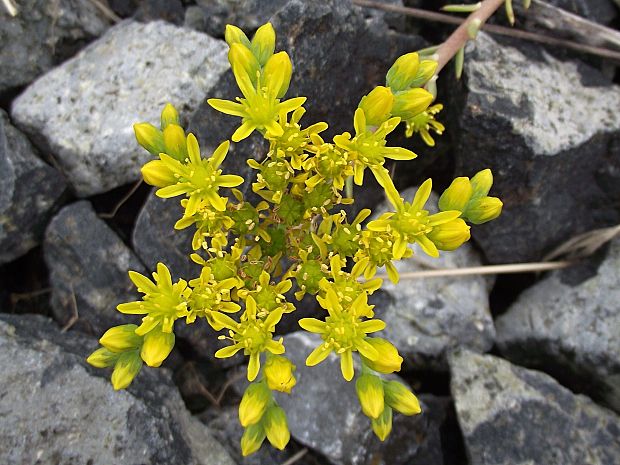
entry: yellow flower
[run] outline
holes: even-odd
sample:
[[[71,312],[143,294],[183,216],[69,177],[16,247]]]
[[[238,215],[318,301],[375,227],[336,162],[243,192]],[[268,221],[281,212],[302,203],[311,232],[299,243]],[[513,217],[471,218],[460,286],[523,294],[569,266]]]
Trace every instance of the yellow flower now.
[[[226,327],[229,331],[229,338],[234,344],[221,349],[214,354],[218,358],[226,358],[232,356],[241,350],[250,357],[247,376],[249,381],[253,381],[257,376],[260,369],[260,352],[268,351],[276,355],[284,353],[285,350],[281,339],[277,341],[271,339],[276,325],[280,320],[284,311],[280,308],[275,310],[263,318],[257,317],[257,307],[256,302],[252,296],[248,295],[245,301],[246,308],[239,323],[221,312],[212,312],[213,329],[220,330]],[[226,338],[224,335],[219,338]]]
[[[386,405],[383,411],[377,419],[373,418],[371,422],[372,428],[377,437],[383,442],[389,435],[391,431],[392,427],[392,408]]]
[[[421,410],[417,397],[402,384],[397,381],[392,380],[384,383],[385,402],[394,409],[405,415],[409,416],[419,414]]]
[[[137,326],[133,324],[127,324],[114,327],[107,330],[99,340],[99,343],[108,350],[118,353],[139,348],[142,343],[142,337],[136,334]]]
[[[141,324],[134,332],[141,337],[161,324],[161,331],[168,333],[172,332],[175,320],[188,315],[187,302],[192,290],[187,287],[187,282],[181,279],[173,285],[169,269],[162,263],[157,263],[157,272],[153,273],[154,282],[141,274],[134,271],[129,272],[130,278],[140,292],[144,294],[142,301],[123,303],[117,306],[118,311],[125,314],[146,314]]]
[[[410,137],[415,133],[419,133],[425,143],[431,147],[435,146],[435,142],[430,132],[431,130],[439,135],[443,134],[445,129],[444,125],[435,119],[435,115],[443,109],[443,104],[436,104],[431,106],[425,111],[407,120],[406,121],[406,137]]]
[[[119,357],[116,363],[111,377],[111,381],[114,388],[116,390],[124,389],[128,387],[139,372],[142,366],[142,361],[139,354],[136,350],[123,352]]]
[[[378,418],[384,410],[384,400],[383,383],[380,377],[370,374],[364,374],[356,380],[356,391],[364,414],[373,419]]]
[[[174,347],[175,339],[174,333],[167,333],[162,331],[157,328],[157,329],[151,331],[144,336],[144,341],[141,350],[140,355],[142,359],[148,366],[155,367],[159,367],[168,356]]]
[[[261,422],[250,425],[246,428],[242,436],[241,441],[241,450],[244,457],[250,455],[259,450],[266,436],[264,428]]]
[[[378,126],[380,125],[390,118],[394,101],[394,96],[389,87],[377,86],[368,94],[363,97],[362,98],[358,106],[363,111],[366,118],[366,124],[370,126]]]
[[[267,354],[267,360],[264,366],[263,372],[268,385],[269,389],[287,393],[290,393],[296,383],[296,379],[293,373],[296,369],[294,364],[284,356],[274,355]]]
[[[374,361],[367,359],[363,357],[363,362],[370,368],[375,371],[386,374],[400,371],[403,360],[395,346],[388,341],[382,338],[373,338],[369,337],[365,339],[379,354],[379,357]]]
[[[272,445],[274,447],[280,450],[284,450],[290,439],[290,435],[286,415],[283,409],[276,405],[272,405],[265,414],[263,421],[264,430],[265,430],[267,438]]]
[[[263,381],[255,383],[251,383],[247,388],[244,393],[239,406],[239,419],[242,426],[245,427],[259,422],[263,416],[272,400],[272,395],[269,389]]]

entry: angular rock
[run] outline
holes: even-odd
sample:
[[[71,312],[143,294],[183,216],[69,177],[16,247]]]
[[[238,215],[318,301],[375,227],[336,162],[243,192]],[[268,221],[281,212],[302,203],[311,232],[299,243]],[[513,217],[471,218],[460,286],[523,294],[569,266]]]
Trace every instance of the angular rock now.
[[[63,208],[52,220],[46,231],[44,243],[44,257],[49,270],[50,285],[52,289],[51,301],[54,318],[63,326],[71,322],[75,323],[73,327],[81,331],[90,333],[98,337],[110,327],[115,325],[140,322],[136,316],[122,314],[116,310],[117,304],[140,299],[127,273],[129,269],[145,273],[144,267],[138,258],[108,226],[100,219],[87,201],[81,201]]]
[[[132,18],[138,21],[145,22],[160,20],[163,20],[176,25],[183,25],[185,13],[181,0],[142,0]]]
[[[166,102],[172,102],[182,114],[187,114],[195,109],[228,66],[226,57],[227,47],[224,42],[199,33],[158,21],[146,24],[124,21],[112,28],[101,38],[83,50],[75,57],[36,81],[15,100],[12,111],[16,124],[30,134],[37,143],[50,149],[72,184],[78,196],[86,196],[106,191],[139,178],[141,167],[151,156],[136,143],[132,125],[137,122],[147,121],[158,125],[160,112]]]
[[[474,229],[473,235],[490,262],[497,263],[535,261],[561,243],[579,233],[620,222],[617,206],[620,196],[620,92],[619,86],[601,86],[602,78],[595,70],[569,62],[561,62],[542,51],[529,47],[517,48],[496,42],[483,33],[468,51],[462,91],[451,104],[450,115],[456,115],[449,132],[458,135],[455,150],[457,176],[470,176],[480,169],[491,168],[496,176],[492,194],[501,197],[504,202],[504,211],[498,219]],[[595,83],[593,87],[584,86],[585,81]]]
[[[617,15],[617,9],[610,0],[546,0],[551,4],[593,21],[608,25]]]
[[[620,418],[610,411],[596,405],[589,398],[571,393],[546,374],[515,366],[495,356],[481,355],[466,351],[459,351],[450,358],[451,374],[451,390],[456,403],[456,411],[464,438],[470,465],[487,465],[542,464],[549,465],[582,464],[614,465],[620,462]]]
[[[66,182],[59,172],[39,159],[34,148],[25,135],[12,126],[6,113],[0,109],[0,264],[8,262],[22,255],[39,243],[53,209],[66,188]]]
[[[80,44],[101,35],[109,26],[109,22],[102,13],[90,0],[60,0],[53,2],[42,0],[26,0],[18,2],[18,14],[14,17],[10,16],[4,7],[0,9],[0,41],[3,45],[0,49],[0,92],[26,85],[72,54]]]
[[[0,374],[0,409],[3,413],[0,434],[3,446],[0,450],[0,461],[8,465],[28,463],[52,463],[106,465],[111,464],[177,463],[203,465],[234,465],[233,461],[205,427],[188,413],[176,389],[162,370],[143,369],[129,389],[122,391],[114,391],[108,379],[108,370],[94,369],[86,364],[85,358],[97,345],[95,340],[74,332],[62,334],[54,323],[41,316],[1,314],[0,319],[0,358],[3,368]]]
[[[322,340],[317,336],[301,331],[285,336],[286,354],[296,366],[297,384],[290,395],[278,394],[277,400],[287,413],[289,428],[295,440],[324,455],[335,465],[359,465],[369,463],[386,465],[443,463],[441,444],[440,429],[446,415],[446,404],[432,396],[421,396],[423,414],[412,417],[395,414],[392,433],[383,444],[377,439],[371,429],[370,422],[361,411],[355,390],[355,382],[346,382],[341,375],[339,358],[333,353],[325,361],[314,367],[307,367],[304,360]]]
[[[607,257],[599,267],[597,275],[586,281],[574,286],[564,282],[560,273],[554,273],[523,292],[509,310],[496,321],[498,345],[502,354],[516,363],[544,370],[552,374],[565,384],[586,392],[592,397],[603,402],[620,412],[620,281],[618,274],[620,267],[620,239],[611,242]]]
[[[495,331],[489,307],[489,292],[487,280],[481,276],[419,279],[403,279],[396,285],[386,278],[376,298],[373,294],[377,314],[387,322],[385,337],[395,344],[408,366],[417,369],[447,370],[446,355],[452,347],[461,346],[480,352],[486,352],[493,346]],[[394,263],[400,274],[434,268],[456,268],[481,265],[480,257],[470,244],[465,244],[455,251],[442,253],[438,259],[429,257],[415,245],[414,256]],[[438,197],[433,192],[425,208],[435,214]],[[407,202],[412,200],[417,189],[410,188],[400,193]],[[374,212],[375,216],[392,209],[391,205],[383,203]]]

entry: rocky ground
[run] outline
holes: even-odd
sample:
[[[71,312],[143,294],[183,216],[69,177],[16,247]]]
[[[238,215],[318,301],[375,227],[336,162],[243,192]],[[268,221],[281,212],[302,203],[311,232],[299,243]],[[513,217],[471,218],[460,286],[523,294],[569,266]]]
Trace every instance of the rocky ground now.
[[[140,167],[149,157],[135,142],[131,125],[139,120],[156,123],[163,104],[171,100],[207,152],[233,133],[234,122],[209,108],[206,97],[232,98],[235,84],[228,67],[223,31],[229,21],[249,31],[270,19],[278,32],[280,47],[290,53],[296,70],[289,94],[309,96],[307,120],[328,120],[331,134],[350,129],[352,111],[362,95],[379,83],[396,55],[442,41],[451,28],[352,6],[348,0],[108,0],[111,16],[90,0],[19,0],[19,15],[11,18],[0,4],[0,364],[0,463],[12,464],[158,464],[449,465],[482,464],[607,465],[620,464],[620,237],[574,268],[547,273],[431,279],[388,284],[373,297],[379,316],[388,322],[386,333],[406,359],[401,377],[419,394],[424,412],[415,418],[396,416],[391,438],[382,444],[373,436],[355,398],[354,387],[341,379],[335,358],[310,370],[303,360],[317,342],[291,324],[286,328],[287,352],[298,368],[298,387],[278,400],[287,412],[293,440],[282,453],[265,446],[256,455],[242,460],[238,444],[242,431],[237,418],[241,356],[219,361],[212,356],[219,344],[210,327],[198,324],[179,330],[176,348],[161,370],[145,369],[127,391],[114,392],[105,373],[84,363],[107,327],[131,320],[114,309],[135,295],[126,270],[147,271],[163,260],[178,277],[194,273],[187,257],[192,234],[172,231],[179,212],[176,203],[158,200],[144,184],[136,186]],[[394,166],[395,180],[406,197],[429,175],[440,192],[454,176],[469,176],[489,166],[495,174],[494,193],[504,200],[504,213],[497,221],[475,228],[472,243],[435,261],[420,258],[399,263],[400,271],[538,261],[558,245],[582,232],[620,224],[620,72],[602,59],[482,34],[467,49],[463,79],[456,82],[450,67],[439,80],[439,100],[447,107],[440,115],[448,128],[434,150],[399,135],[394,141],[420,153],[420,158]],[[549,2],[596,22],[618,28],[620,9],[613,0],[554,0]],[[249,176],[246,157],[265,148],[260,140],[253,138],[232,148],[225,170]],[[357,203],[381,211],[381,191],[371,184],[356,192]],[[437,9],[439,1],[405,0],[406,5]]]

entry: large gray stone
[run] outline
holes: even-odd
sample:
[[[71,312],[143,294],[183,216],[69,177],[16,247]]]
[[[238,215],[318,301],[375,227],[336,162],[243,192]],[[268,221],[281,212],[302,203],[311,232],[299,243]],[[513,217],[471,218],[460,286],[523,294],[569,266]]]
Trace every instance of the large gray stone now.
[[[222,73],[228,68],[226,43],[203,34],[158,21],[145,24],[124,21],[112,28],[101,38],[83,50],[75,57],[36,81],[15,100],[12,111],[16,123],[44,147],[49,147],[72,184],[78,196],[86,196],[106,191],[139,178],[141,167],[151,156],[135,142],[132,125],[137,122],[147,121],[158,125],[160,112],[167,101],[173,103],[182,115],[193,111],[204,98]]]
[[[6,113],[0,109],[0,264],[8,262],[22,255],[39,243],[54,206],[62,195],[66,188],[66,183],[61,174],[38,158],[35,150],[25,135],[12,126]]]
[[[3,314],[0,318],[0,361],[3,368],[0,374],[0,407],[3,417],[0,427],[0,461],[8,465],[35,464],[76,464],[106,465],[118,463],[129,464],[157,464],[234,465],[233,461],[205,427],[188,413],[176,389],[163,370],[144,369],[128,390],[114,391],[108,379],[108,370],[94,369],[86,364],[85,358],[97,346],[96,341],[76,333],[61,333],[53,322],[43,317],[23,315],[15,316]]]
[[[129,269],[145,274],[144,267],[138,258],[108,226],[100,219],[87,201],[81,201],[63,208],[52,220],[46,231],[44,243],[44,257],[49,270],[50,285],[52,289],[51,303],[54,317],[61,325],[65,325],[77,316],[74,328],[99,336],[111,326],[122,324],[140,322],[136,316],[122,314],[115,309],[119,303],[138,300],[139,296],[128,276]]]
[[[564,241],[582,232],[620,222],[617,206],[620,194],[620,87],[602,84],[605,80],[594,70],[574,62],[561,62],[537,48],[526,46],[518,49],[496,41],[486,34],[482,34],[467,50],[462,88],[451,104],[450,115],[454,115],[449,132],[456,134],[456,173],[460,176],[470,176],[480,169],[491,168],[495,176],[495,185],[492,192],[505,202],[501,218],[473,230],[473,236],[492,263],[535,261]],[[586,80],[595,85],[583,85]]]
[[[358,465],[370,463],[378,465],[407,465],[443,463],[441,444],[440,428],[445,419],[447,405],[440,399],[429,396],[421,396],[422,414],[412,417],[395,414],[392,433],[383,444],[373,434],[369,420],[361,411],[355,390],[355,382],[345,382],[341,374],[339,357],[332,353],[324,362],[314,367],[305,367],[305,359],[322,340],[317,336],[300,331],[285,336],[286,355],[298,367],[295,373],[297,383],[290,395],[278,393],[277,402],[286,410],[290,431],[295,440],[324,455],[335,465]]]
[[[516,465],[537,464],[554,465],[581,464],[613,465],[620,462],[620,419],[610,411],[598,406],[586,397],[573,394],[546,374],[521,368],[494,356],[477,354],[463,350],[454,354],[450,359],[451,371],[451,387],[470,465]]]
[[[18,14],[14,17],[10,16],[4,7],[0,8],[0,69],[0,93],[10,89],[20,87],[30,83],[37,77],[50,69],[73,52],[79,44],[101,35],[109,27],[109,22],[93,2],[86,0],[58,0],[53,2],[46,0],[24,0],[17,2]]]
[[[381,290],[373,302],[377,305],[375,309],[379,317],[386,321],[385,337],[394,343],[405,360],[407,365],[415,369],[429,369],[447,370],[446,355],[452,348],[460,346],[484,353],[492,347],[495,335],[495,331],[489,307],[489,294],[488,283],[483,276],[468,276],[415,279],[402,279],[395,286],[389,279],[385,279]],[[411,246],[415,253],[411,258],[398,261],[394,263],[399,273],[404,273],[439,268],[458,268],[481,265],[479,254],[467,243],[455,251],[441,252],[439,258],[428,257],[418,246]],[[437,212],[438,197],[433,192],[425,207],[432,213]],[[408,188],[400,194],[407,201],[412,201],[417,188]],[[375,216],[393,209],[391,205],[384,202],[374,212]]]
[[[616,16],[618,12],[612,1],[608,0],[546,0],[551,4],[593,21],[605,24],[611,23]]]
[[[575,286],[565,283],[560,273],[555,272],[522,293],[509,310],[496,321],[498,345],[502,354],[517,363],[545,370],[558,378],[564,383],[585,391],[591,396],[606,403],[616,411],[620,411],[620,279],[618,275],[620,268],[620,240],[616,239],[611,243],[607,258],[600,265],[597,275]]]

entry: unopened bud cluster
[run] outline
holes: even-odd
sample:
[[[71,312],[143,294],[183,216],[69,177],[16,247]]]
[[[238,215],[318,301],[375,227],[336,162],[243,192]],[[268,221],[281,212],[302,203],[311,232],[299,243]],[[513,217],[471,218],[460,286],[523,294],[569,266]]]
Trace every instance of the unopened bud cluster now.
[[[426,207],[431,191],[431,179],[422,184],[413,199],[401,199],[385,166],[386,160],[411,160],[417,155],[406,148],[389,146],[386,137],[404,122],[407,135],[419,134],[429,146],[435,145],[430,133],[442,134],[444,127],[434,118],[442,108],[424,87],[434,75],[437,64],[411,53],[399,57],[387,73],[385,85],[376,87],[362,98],[353,116],[353,131],[336,135],[330,142],[321,135],[328,127],[324,121],[302,126],[306,97],[285,98],[294,68],[286,52],[275,52],[275,32],[269,22],[259,28],[251,41],[239,28],[227,25],[225,38],[230,47],[228,58],[241,95],[233,100],[209,99],[211,107],[241,120],[230,139],[238,143],[256,131],[269,142],[269,150],[247,161],[256,174],[253,180],[223,171],[231,142],[225,140],[210,154],[202,154],[196,137],[182,128],[176,109],[168,103],[163,110],[159,128],[146,122],[134,125],[138,143],[156,157],[142,167],[143,178],[163,198],[179,198],[185,214],[176,222],[175,229],[195,228],[190,256],[198,271],[193,279],[173,281],[169,269],[160,262],[151,279],[131,270],[130,278],[143,296],[141,300],[118,305],[119,312],[144,316],[140,325],[123,325],[108,330],[100,340],[101,346],[87,360],[96,367],[113,367],[112,382],[115,389],[127,388],[144,364],[159,367],[174,348],[174,325],[204,319],[229,344],[215,353],[219,359],[241,353],[248,357],[247,377],[250,382],[239,407],[239,418],[244,430],[241,446],[244,456],[256,452],[266,438],[278,450],[285,447],[290,437],[285,412],[276,402],[272,391],[290,393],[296,384],[295,367],[287,357],[284,338],[276,336],[278,323],[297,308],[293,301],[310,294],[324,311],[323,317],[299,319],[299,327],[320,336],[321,342],[307,357],[306,365],[313,366],[334,355],[339,357],[342,375],[348,382],[354,379],[362,410],[370,419],[374,433],[383,441],[391,431],[393,411],[408,415],[421,413],[417,398],[401,383],[381,377],[399,371],[403,360],[394,344],[377,335],[387,324],[376,318],[368,297],[383,285],[376,269],[383,268],[394,283],[400,279],[393,262],[413,255],[412,244],[434,258],[442,251],[456,249],[470,238],[470,227],[498,217],[502,201],[488,195],[493,179],[488,169],[470,178],[457,178],[439,199],[439,212],[432,215]],[[376,178],[394,209],[368,221],[372,211],[365,209],[350,219],[340,206],[354,203],[350,195],[353,183],[361,185],[366,174]],[[247,181],[260,201],[250,202],[237,187]]]

